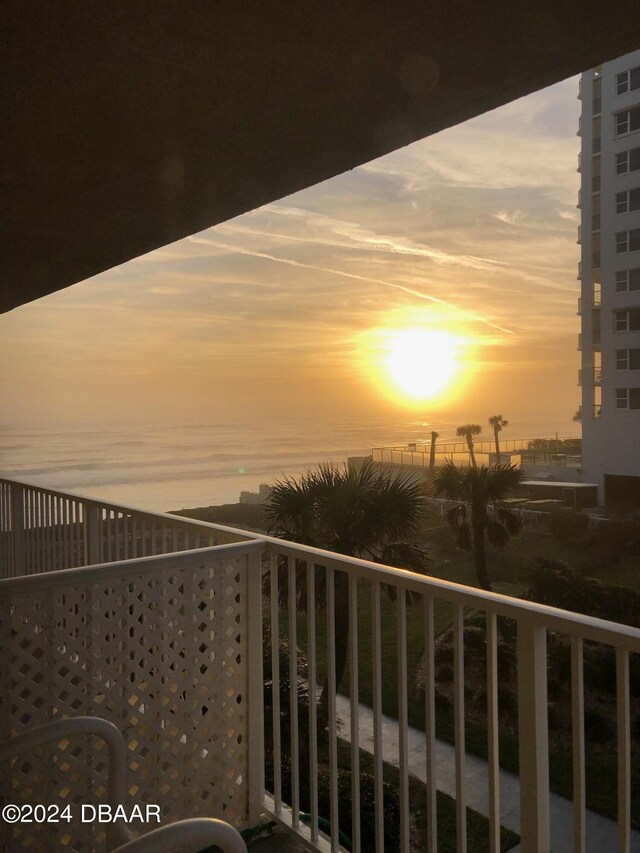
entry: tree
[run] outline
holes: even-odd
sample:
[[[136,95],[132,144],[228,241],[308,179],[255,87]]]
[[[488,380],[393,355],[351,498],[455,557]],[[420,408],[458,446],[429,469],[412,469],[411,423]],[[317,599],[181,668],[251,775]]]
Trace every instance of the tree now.
[[[434,475],[433,487],[434,495],[461,502],[446,513],[445,518],[455,536],[459,547],[473,552],[475,572],[480,586],[488,591],[492,588],[487,568],[485,536],[493,546],[504,546],[509,538],[522,530],[519,518],[502,505],[503,501],[521,482],[523,475],[522,469],[511,464],[476,468],[458,468],[450,459]]]
[[[369,460],[358,471],[353,467],[324,464],[296,480],[289,478],[276,482],[264,506],[264,516],[274,534],[288,540],[380,563],[425,573],[428,560],[422,547],[409,541],[420,529],[427,500],[422,485],[411,478],[410,474],[393,475],[389,472],[377,470]],[[348,593],[348,574],[342,570],[335,573],[335,663],[336,685],[340,684],[346,666],[349,626]],[[306,571],[297,574],[297,601],[299,609],[306,610]],[[286,583],[280,583],[281,605],[285,606],[287,594]],[[320,703],[325,708],[328,700],[326,683]],[[323,605],[324,591],[319,583],[318,606]],[[387,592],[392,593],[392,587],[383,587]]]
[[[494,432],[496,452],[496,464],[501,464],[501,460],[499,440],[499,432],[508,425],[508,421],[501,416],[503,415],[494,415],[489,418],[488,422],[492,427]]]
[[[457,427],[456,435],[464,437],[467,443],[469,451],[471,464],[473,468],[477,467],[475,458],[473,436],[481,433],[482,429],[479,424],[468,424],[470,423]]]
[[[581,423],[582,421],[582,407],[580,406],[577,410],[572,419],[574,422]]]
[[[430,460],[429,469],[430,472],[433,472],[435,468],[435,449],[436,441],[440,434],[436,431],[432,431],[431,434]]]

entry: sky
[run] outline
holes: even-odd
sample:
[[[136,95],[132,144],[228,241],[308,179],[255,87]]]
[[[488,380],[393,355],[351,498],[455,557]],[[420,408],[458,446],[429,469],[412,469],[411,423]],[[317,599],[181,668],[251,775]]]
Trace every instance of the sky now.
[[[577,263],[578,121],[577,78],[573,78],[312,187],[0,316],[0,405],[5,423],[185,422],[230,417],[292,417],[303,409],[306,416],[408,415],[481,422],[498,411],[511,420],[556,422],[571,433],[571,418],[577,407]],[[398,384],[398,374],[428,381],[417,396]]]

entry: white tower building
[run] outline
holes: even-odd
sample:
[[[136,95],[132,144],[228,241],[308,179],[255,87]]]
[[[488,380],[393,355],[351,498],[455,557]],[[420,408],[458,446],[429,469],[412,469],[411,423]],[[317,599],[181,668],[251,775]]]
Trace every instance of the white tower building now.
[[[607,63],[582,75],[579,96],[583,102],[580,123],[581,151],[578,169],[581,173],[581,187],[578,205],[582,213],[578,241],[581,245],[581,261],[578,276],[581,281],[581,296],[578,310],[582,317],[580,381],[582,388],[583,479],[598,483],[600,502],[640,501],[640,50]]]

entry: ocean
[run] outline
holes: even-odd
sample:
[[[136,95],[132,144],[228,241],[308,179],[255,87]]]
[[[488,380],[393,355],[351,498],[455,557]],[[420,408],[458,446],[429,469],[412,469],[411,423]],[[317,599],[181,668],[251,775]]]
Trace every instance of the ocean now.
[[[350,456],[368,455],[373,447],[412,442],[428,442],[431,429],[439,431],[442,440],[454,438],[456,424],[403,417],[385,419],[351,418],[330,422],[302,418],[295,420],[243,421],[162,426],[65,429],[23,429],[0,427],[0,476],[154,511],[163,511],[236,502],[242,490],[257,491],[259,484],[300,474],[323,461],[343,462]],[[553,436],[558,425],[515,423],[503,432],[505,438]]]

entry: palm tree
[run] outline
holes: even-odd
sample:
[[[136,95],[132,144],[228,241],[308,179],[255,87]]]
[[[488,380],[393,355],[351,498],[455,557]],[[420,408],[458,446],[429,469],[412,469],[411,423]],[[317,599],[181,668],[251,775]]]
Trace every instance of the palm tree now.
[[[493,429],[495,438],[496,454],[496,464],[500,466],[501,462],[499,439],[499,432],[508,425],[508,421],[501,416],[503,415],[495,415],[490,417],[488,421]]]
[[[264,506],[264,515],[272,533],[288,540],[401,568],[425,572],[428,560],[422,547],[406,540],[416,535],[422,522],[426,501],[423,486],[408,475],[393,475],[387,471],[379,471],[370,460],[359,469],[327,463],[295,480],[289,478],[276,482]],[[348,598],[348,574],[342,570],[335,573],[335,669],[336,685],[340,684],[345,670],[348,646],[349,621]],[[306,571],[297,571],[297,603],[300,610],[306,609]],[[286,582],[280,584],[281,605],[285,607],[288,594]],[[325,592],[319,577],[317,605],[322,606]],[[326,682],[319,706],[325,707],[328,700]]]
[[[436,441],[440,434],[436,431],[432,431],[431,434],[430,460],[429,469],[430,472],[433,472],[435,468],[435,449]]]
[[[461,502],[446,513],[445,517],[456,538],[457,544],[463,549],[473,551],[475,572],[480,586],[488,590],[492,589],[487,568],[485,535],[494,546],[503,546],[509,538],[521,530],[520,519],[502,505],[504,500],[521,482],[523,475],[522,469],[511,464],[476,468],[459,468],[449,459],[434,475],[433,487],[434,495]]]
[[[474,450],[473,436],[481,433],[482,429],[479,424],[471,424],[467,423],[458,427],[456,431],[456,435],[464,437],[467,443],[469,451],[471,464],[473,468],[477,468]]]

